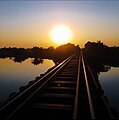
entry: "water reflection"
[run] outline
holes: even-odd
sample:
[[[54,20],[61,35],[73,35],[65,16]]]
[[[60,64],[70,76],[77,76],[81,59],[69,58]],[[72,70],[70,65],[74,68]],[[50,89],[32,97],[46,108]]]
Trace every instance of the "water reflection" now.
[[[21,57],[22,56],[18,56],[16,57],[8,57],[9,59],[15,62],[20,63],[24,62],[25,60],[29,59],[29,58]],[[35,58],[31,58],[32,59],[31,62],[32,64],[36,65],[43,64],[43,62],[44,62],[42,58],[38,57],[35,57]],[[56,65],[60,63],[61,61],[62,63],[62,59],[57,59],[53,58],[55,59],[51,59],[54,63]],[[4,59],[5,59],[5,58],[4,57]]]
[[[110,66],[106,65],[104,65],[104,70],[103,68],[104,71],[102,72],[107,72],[112,68]]]
[[[8,58],[14,61],[15,62],[21,63],[27,59],[29,59],[24,57],[19,56],[10,58]],[[33,63],[31,64],[38,65],[43,63],[43,59],[41,58],[35,57],[37,58],[31,58],[34,59],[30,62]]]
[[[116,108],[119,114],[119,95],[118,97],[119,89],[119,68],[115,67],[111,67],[111,69],[107,72],[100,72],[99,78],[101,85],[102,85],[105,92],[105,94],[108,98],[109,103],[115,110]]]
[[[116,59],[114,63],[114,61],[101,59],[101,58],[99,55],[96,59],[96,57],[92,57],[92,59],[89,55],[89,57],[86,56],[88,63],[92,69],[94,75],[96,79],[97,80],[99,81],[101,86],[104,91],[104,95],[107,97],[109,105],[117,118],[119,118],[119,95],[118,97],[119,89],[119,62],[116,62]]]
[[[16,62],[16,59],[15,62],[13,56],[10,60],[10,58],[2,59],[1,57],[0,62],[0,102],[2,102],[6,100],[11,93],[16,92],[20,89],[18,88],[20,87],[28,84],[29,82],[30,81],[35,79],[35,77],[40,76],[40,74],[44,73],[50,68],[54,66],[56,64],[51,60],[45,59],[41,59],[37,58],[39,59],[31,58],[26,59],[23,61],[21,60]]]
[[[43,63],[43,59],[39,58],[34,58],[32,62],[34,65],[38,65]]]
[[[27,58],[19,56],[15,57],[11,58],[9,58],[15,62],[17,62],[21,63],[27,59]]]

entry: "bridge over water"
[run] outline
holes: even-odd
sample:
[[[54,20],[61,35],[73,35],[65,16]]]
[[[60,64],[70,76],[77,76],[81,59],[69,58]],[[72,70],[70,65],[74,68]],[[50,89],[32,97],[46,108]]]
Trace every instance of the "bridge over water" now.
[[[0,118],[3,119],[15,119],[19,120],[24,119],[56,119],[56,120],[61,119],[71,120],[80,119],[114,119],[115,117],[112,112],[106,98],[103,94],[104,93],[101,86],[95,78],[82,53],[78,54],[73,54],[73,55],[69,57],[46,74],[41,78],[37,79],[18,95],[14,97],[8,101],[3,104],[0,109]]]

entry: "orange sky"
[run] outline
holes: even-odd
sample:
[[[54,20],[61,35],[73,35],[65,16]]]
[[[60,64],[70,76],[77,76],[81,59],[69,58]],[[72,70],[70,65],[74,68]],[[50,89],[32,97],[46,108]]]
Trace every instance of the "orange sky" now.
[[[59,44],[54,43],[52,39],[50,38],[49,34],[51,30],[55,25],[60,24],[65,24],[70,27],[73,33],[73,37],[70,42],[80,46],[83,47],[84,44],[88,41],[96,42],[96,41],[100,40],[105,44],[111,46],[115,46],[113,45],[119,46],[119,13],[119,2],[117,1],[97,1],[99,2],[93,1],[84,1],[86,2],[80,1],[46,1],[17,1],[19,2],[11,1],[0,1],[0,17],[1,15],[0,24],[0,47],[26,47],[41,46],[43,47],[56,46]]]

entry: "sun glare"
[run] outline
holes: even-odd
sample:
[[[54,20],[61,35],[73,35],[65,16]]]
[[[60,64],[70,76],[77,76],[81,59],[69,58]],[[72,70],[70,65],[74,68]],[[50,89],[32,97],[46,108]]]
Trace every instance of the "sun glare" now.
[[[72,37],[72,32],[69,27],[63,24],[59,24],[61,25],[57,25],[53,27],[50,33],[51,38],[52,38],[55,43],[60,44],[68,43]]]

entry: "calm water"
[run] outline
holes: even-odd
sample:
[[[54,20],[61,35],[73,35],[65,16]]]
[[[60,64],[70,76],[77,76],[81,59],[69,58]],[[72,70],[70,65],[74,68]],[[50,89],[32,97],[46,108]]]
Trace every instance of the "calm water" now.
[[[34,60],[30,58],[21,63],[15,62],[13,61],[8,58],[6,59],[0,59],[0,102],[4,102],[8,97],[10,93],[19,91],[19,87],[24,86],[22,85],[27,85],[29,81],[33,80],[42,73],[46,72],[47,70],[48,69],[55,65],[53,61],[52,60],[44,59],[42,64],[35,65],[31,63]],[[105,96],[107,95],[110,106],[116,108],[118,111],[119,113],[119,68],[115,67],[111,67],[111,69],[107,72],[100,72],[99,79],[102,86],[103,87]]]
[[[99,79],[102,86],[104,90],[104,94],[108,97],[108,99],[110,106],[116,108],[119,113],[119,68],[115,67],[111,67],[111,69],[107,72],[101,72],[99,76]]]
[[[8,59],[0,59],[0,102],[4,102],[8,97],[10,93],[19,91],[19,87],[24,86],[22,85],[27,85],[29,81],[33,80],[42,73],[46,72],[47,70],[48,69],[55,65],[53,61],[52,60],[44,59],[43,58],[43,63],[41,64],[35,65],[31,63],[34,60],[30,58],[21,63],[15,62],[7,58]]]

